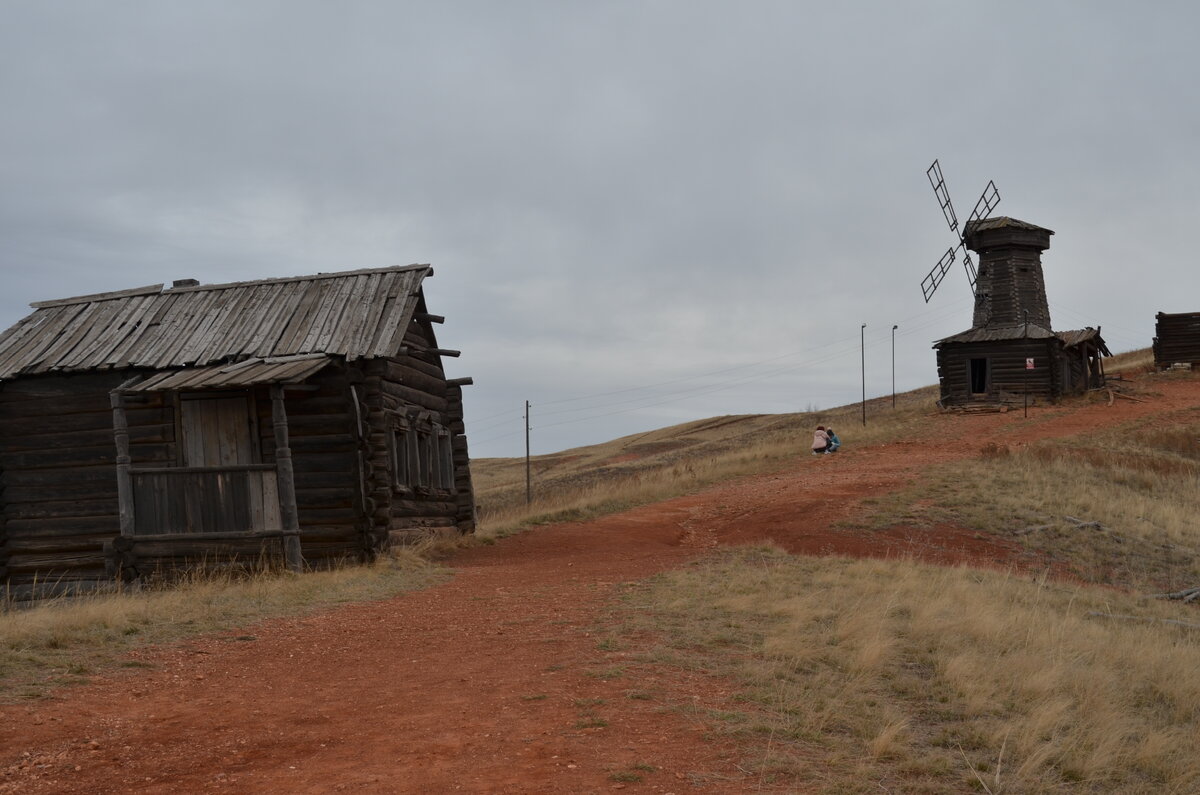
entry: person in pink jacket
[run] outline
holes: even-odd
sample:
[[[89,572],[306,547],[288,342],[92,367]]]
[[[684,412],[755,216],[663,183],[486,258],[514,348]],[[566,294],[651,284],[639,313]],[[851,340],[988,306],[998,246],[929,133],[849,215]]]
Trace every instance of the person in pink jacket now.
[[[818,426],[814,434],[812,449],[813,455],[826,454],[828,445],[828,438],[823,426]]]

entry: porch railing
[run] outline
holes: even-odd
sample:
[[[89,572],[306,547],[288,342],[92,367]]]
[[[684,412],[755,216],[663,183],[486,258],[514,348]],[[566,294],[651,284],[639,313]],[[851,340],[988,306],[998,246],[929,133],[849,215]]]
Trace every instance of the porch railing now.
[[[282,528],[276,471],[273,464],[237,465],[239,466],[135,468],[129,469],[133,498],[133,532],[135,536],[154,535],[274,531]]]

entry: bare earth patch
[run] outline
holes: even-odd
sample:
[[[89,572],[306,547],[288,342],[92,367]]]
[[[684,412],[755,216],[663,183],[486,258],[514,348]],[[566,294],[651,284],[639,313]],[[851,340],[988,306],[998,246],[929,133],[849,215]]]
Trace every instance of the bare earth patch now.
[[[1044,567],[1016,544],[946,526],[868,531],[845,528],[863,498],[905,486],[926,466],[976,455],[985,442],[1012,445],[1089,430],[1200,403],[1200,381],[1163,381],[1151,401],[1036,409],[1026,422],[1019,413],[940,417],[936,437],[855,450],[853,429],[841,428],[847,446],[840,454],[815,458],[802,450],[787,469],[590,522],[544,527],[460,554],[452,563],[459,572],[451,582],[383,602],[358,604],[299,619],[278,620],[137,655],[127,670],[60,693],[45,702],[0,705],[0,792],[539,792],[739,792],[771,788],[739,767],[740,752],[730,739],[710,732],[702,714],[686,709],[689,704],[719,705],[730,695],[722,680],[635,663],[626,650],[593,632],[621,584],[684,564],[716,546],[771,540],[797,553],[885,557],[902,555],[935,562]]]

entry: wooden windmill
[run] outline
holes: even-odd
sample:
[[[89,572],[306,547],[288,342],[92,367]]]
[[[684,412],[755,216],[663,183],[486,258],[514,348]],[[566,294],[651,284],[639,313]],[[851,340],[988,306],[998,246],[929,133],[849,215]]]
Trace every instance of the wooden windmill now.
[[[1009,401],[1014,394],[1041,396],[1055,401],[1063,394],[1096,387],[1104,382],[1100,356],[1109,354],[1096,328],[1057,333],[1052,331],[1041,260],[1054,231],[1015,218],[990,216],[1001,199],[993,181],[989,182],[965,224],[961,228],[946,187],[939,163],[935,160],[926,173],[944,216],[957,244],[950,247],[921,283],[926,304],[960,255],[974,296],[974,311],[971,329],[936,342],[942,405]],[[978,269],[969,252],[978,254]]]

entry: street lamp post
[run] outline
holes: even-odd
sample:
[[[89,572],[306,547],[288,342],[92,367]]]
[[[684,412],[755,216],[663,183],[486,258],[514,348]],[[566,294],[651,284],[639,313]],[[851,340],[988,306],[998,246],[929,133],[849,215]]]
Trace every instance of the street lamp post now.
[[[860,330],[860,350],[862,381],[862,423],[865,428],[866,422],[865,393],[865,329],[868,324],[862,323]]]
[[[892,355],[892,408],[895,409],[896,405],[895,374],[895,333],[899,326],[894,324],[892,328],[891,351]]]

